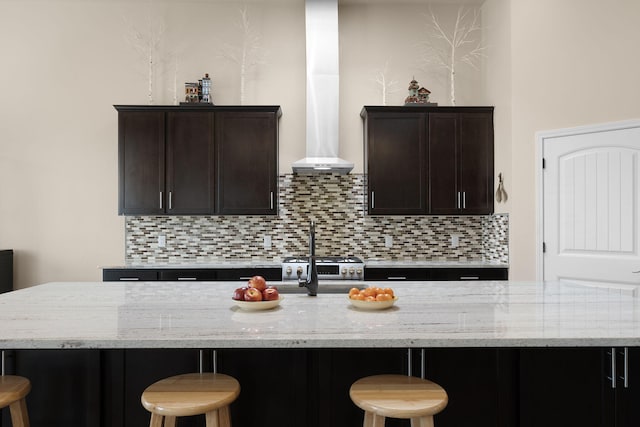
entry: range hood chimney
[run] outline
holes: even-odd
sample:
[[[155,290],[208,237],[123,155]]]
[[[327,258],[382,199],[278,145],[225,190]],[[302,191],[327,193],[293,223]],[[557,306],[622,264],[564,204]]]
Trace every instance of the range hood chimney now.
[[[334,172],[348,174],[353,168],[354,164],[338,157],[339,153],[339,53],[338,26],[338,0],[305,0],[306,46],[306,157],[293,163],[292,168],[294,173],[313,173]]]

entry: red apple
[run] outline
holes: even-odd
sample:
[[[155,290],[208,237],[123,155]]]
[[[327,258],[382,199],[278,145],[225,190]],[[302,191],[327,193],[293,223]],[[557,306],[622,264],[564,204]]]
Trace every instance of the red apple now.
[[[253,276],[248,282],[248,286],[252,288],[254,288],[260,291],[261,292],[265,290],[267,286],[266,281],[263,276]]]
[[[263,300],[272,301],[270,300],[275,300],[279,299],[279,293],[276,287],[270,286],[269,286],[262,292],[263,296]]]
[[[246,289],[249,289],[246,287],[242,287],[235,289],[233,293],[232,299],[237,300],[244,300],[244,296]]]
[[[251,287],[250,287],[245,290],[244,296],[244,300],[247,301],[260,301],[263,299],[262,296],[262,292],[255,288]]]

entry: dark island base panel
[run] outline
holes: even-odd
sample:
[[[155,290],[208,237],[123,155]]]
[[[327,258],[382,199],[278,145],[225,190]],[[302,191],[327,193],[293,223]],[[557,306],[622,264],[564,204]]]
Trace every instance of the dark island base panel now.
[[[448,407],[434,419],[436,427],[518,427],[581,425],[581,427],[640,426],[640,375],[630,375],[640,367],[640,348],[626,348],[628,384],[623,386],[625,348],[591,348],[528,348],[522,349],[460,348],[426,349],[426,376],[444,387],[449,397]],[[269,350],[235,349],[218,351],[218,371],[237,377],[241,384],[241,395],[231,406],[233,427],[352,427],[362,425],[363,412],[353,405],[348,395],[349,385],[362,376],[385,373],[407,373],[407,349],[277,349]],[[136,427],[149,425],[149,413],[140,405],[140,395],[146,386],[166,376],[198,371],[198,350],[151,349],[147,350],[28,350],[6,351],[6,370],[31,378],[33,388],[27,399],[32,426],[61,427]],[[179,427],[204,427],[204,417],[187,417],[179,420]],[[417,377],[421,372],[421,350],[412,350],[412,373]],[[617,386],[612,389],[610,377],[612,349],[618,367]],[[204,370],[212,371],[212,352],[208,350],[204,352]],[[390,427],[409,426],[408,420],[388,419],[386,425]],[[3,410],[1,427],[11,426],[8,410]]]

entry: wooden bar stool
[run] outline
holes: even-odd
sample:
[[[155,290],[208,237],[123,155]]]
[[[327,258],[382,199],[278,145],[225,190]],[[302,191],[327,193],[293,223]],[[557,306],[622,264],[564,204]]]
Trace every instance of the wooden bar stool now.
[[[29,420],[25,398],[31,389],[31,382],[26,378],[18,376],[6,375],[0,376],[0,409],[9,406],[11,417],[13,427],[29,427]]]
[[[405,419],[411,419],[411,427],[434,427],[433,416],[443,410],[448,402],[448,396],[444,389],[434,382],[414,377],[402,375],[376,375],[362,378],[353,383],[350,389],[350,396],[354,404],[365,411],[363,427],[384,427],[386,417]]]
[[[239,382],[234,378],[228,375],[213,373],[192,373],[169,377],[158,381],[145,389],[141,397],[142,404],[151,414],[150,427],[163,427],[171,427],[175,426],[176,417],[198,415],[205,414],[207,427],[230,427],[231,423],[229,409],[229,405],[236,399],[240,392]]]

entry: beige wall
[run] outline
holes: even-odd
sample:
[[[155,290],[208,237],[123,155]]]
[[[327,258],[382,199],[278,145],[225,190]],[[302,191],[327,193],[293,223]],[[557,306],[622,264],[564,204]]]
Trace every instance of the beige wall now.
[[[148,14],[148,1],[80,0],[0,0],[0,51],[3,55],[0,70],[0,93],[4,102],[0,107],[0,247],[16,249],[16,281],[18,288],[54,280],[100,280],[99,266],[122,264],[124,247],[123,218],[117,216],[117,117],[112,104],[147,104],[146,62],[130,42],[133,27],[144,32]],[[640,32],[633,19],[640,15],[640,3],[635,0],[600,1],[592,0],[487,0],[483,8],[489,55],[480,73],[460,70],[458,105],[496,105],[496,172],[503,172],[510,197],[508,204],[497,205],[497,211],[510,213],[512,278],[535,278],[535,131],[639,117],[640,63],[633,54]],[[361,122],[358,115],[362,105],[382,103],[373,73],[389,60],[388,77],[398,82],[388,104],[399,105],[404,98],[408,81],[414,76],[434,93],[431,99],[447,106],[446,80],[433,70],[420,69],[418,43],[424,36],[425,2],[389,2],[341,2],[341,156],[357,163],[355,172],[362,172]],[[165,1],[155,0],[153,22],[164,26],[154,82],[156,103],[172,103],[175,76],[179,93],[184,81],[194,81],[207,71],[214,79],[214,103],[235,104],[239,102],[237,66],[222,55],[224,44],[238,40],[239,1]],[[259,32],[263,61],[248,78],[246,104],[278,104],[282,106],[280,172],[290,172],[289,163],[304,156],[304,10],[302,0],[246,1],[252,28]],[[437,5],[434,10],[444,12],[447,6]]]
[[[629,119],[640,117],[640,85],[637,80],[640,73],[640,57],[635,54],[640,36],[637,18],[640,14],[640,2],[633,0],[602,1],[598,0],[540,0],[532,1],[512,0],[511,4],[512,110],[512,168],[510,223],[510,256],[512,279],[535,279],[537,209],[536,194],[536,175],[539,164],[536,158],[535,133],[539,131]]]

